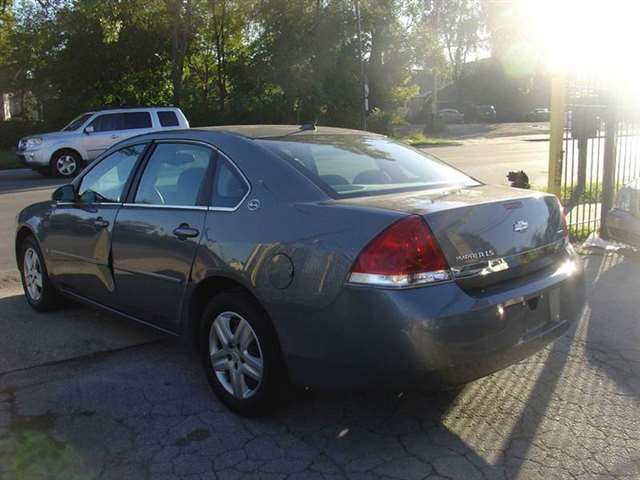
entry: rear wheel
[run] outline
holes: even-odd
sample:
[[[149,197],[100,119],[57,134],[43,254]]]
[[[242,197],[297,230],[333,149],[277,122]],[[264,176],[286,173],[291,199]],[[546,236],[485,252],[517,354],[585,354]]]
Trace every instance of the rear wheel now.
[[[253,416],[266,413],[274,406],[283,386],[284,369],[275,332],[265,312],[250,295],[241,291],[232,291],[219,294],[209,303],[201,319],[200,340],[203,366],[212,389],[221,401],[231,409],[242,415]]]
[[[24,291],[27,301],[35,310],[43,312],[52,310],[59,306],[60,302],[60,295],[50,281],[40,249],[35,239],[30,236],[23,241],[20,248],[20,271]]]
[[[81,168],[81,158],[76,152],[69,150],[62,150],[62,151],[55,153],[51,161],[51,172],[56,176],[66,178],[73,177],[79,173]]]

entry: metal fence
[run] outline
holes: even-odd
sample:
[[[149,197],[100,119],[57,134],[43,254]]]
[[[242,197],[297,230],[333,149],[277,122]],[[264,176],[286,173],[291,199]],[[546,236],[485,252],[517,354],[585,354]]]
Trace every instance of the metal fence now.
[[[567,83],[560,197],[566,211],[571,234],[575,238],[584,238],[590,233],[599,229],[613,205],[616,193],[627,182],[640,176],[640,113],[637,108],[626,105],[623,99],[616,97],[604,81],[586,77],[573,77]]]

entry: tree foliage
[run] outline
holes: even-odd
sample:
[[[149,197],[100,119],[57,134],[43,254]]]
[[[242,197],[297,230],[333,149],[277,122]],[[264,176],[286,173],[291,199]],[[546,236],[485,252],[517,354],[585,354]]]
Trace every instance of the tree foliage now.
[[[453,81],[462,75],[464,64],[482,43],[483,10],[478,0],[361,0],[363,52],[358,50],[354,0],[19,0],[12,3],[4,0],[5,10],[0,15],[0,91],[31,92],[44,108],[44,115],[50,122],[60,124],[85,109],[128,104],[173,104],[181,106],[194,125],[233,123],[299,123],[313,120],[339,126],[358,126],[362,102],[360,62],[364,62],[369,89],[369,106],[376,120],[385,124],[393,122],[397,111],[418,88],[410,81],[415,70],[436,72]]]

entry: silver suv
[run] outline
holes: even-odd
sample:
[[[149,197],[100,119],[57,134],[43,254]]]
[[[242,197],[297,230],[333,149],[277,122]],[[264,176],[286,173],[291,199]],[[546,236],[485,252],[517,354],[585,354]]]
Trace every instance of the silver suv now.
[[[152,108],[122,108],[83,113],[58,132],[34,135],[20,139],[16,152],[19,159],[29,167],[45,175],[54,175],[64,177],[71,177],[77,174],[84,165],[92,161],[101,153],[117,142],[136,135],[167,129],[182,129],[189,128],[189,123],[180,109],[173,107],[154,107]]]

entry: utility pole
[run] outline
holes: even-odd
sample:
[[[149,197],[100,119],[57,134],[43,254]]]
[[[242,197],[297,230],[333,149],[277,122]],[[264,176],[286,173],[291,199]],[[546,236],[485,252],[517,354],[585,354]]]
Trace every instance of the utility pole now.
[[[617,152],[616,141],[617,131],[619,126],[617,108],[612,98],[608,98],[605,123],[605,140],[603,158],[602,199],[600,221],[600,234],[602,238],[607,239],[607,234],[606,223],[608,214],[613,205],[615,193],[616,152]]]
[[[556,74],[552,77],[551,100],[550,129],[550,137],[548,165],[548,192],[560,197],[561,193],[561,184],[563,153],[562,146],[565,122],[566,86],[564,74]]]
[[[433,73],[433,81],[432,112],[432,119],[434,123],[436,119],[438,111],[438,98],[439,80],[439,76],[436,68],[434,68]],[[435,16],[434,29],[436,37],[437,44],[439,48],[440,42],[440,9],[439,0],[433,0],[432,4],[435,11]]]
[[[360,66],[360,73],[362,102],[361,121],[361,126],[362,130],[367,130],[368,97],[369,91],[363,55],[362,30],[361,16],[360,9],[359,0],[355,0],[354,5],[357,27],[358,51]]]

